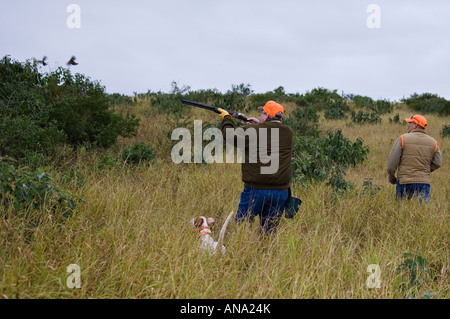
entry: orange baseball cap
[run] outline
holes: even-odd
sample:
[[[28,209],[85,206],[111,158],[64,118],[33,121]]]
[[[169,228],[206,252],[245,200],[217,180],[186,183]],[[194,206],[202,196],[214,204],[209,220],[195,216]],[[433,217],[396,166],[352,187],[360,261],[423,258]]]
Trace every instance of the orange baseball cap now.
[[[427,126],[427,122],[426,118],[420,115],[415,115],[410,118],[405,119],[406,122],[411,123],[413,122],[424,128]]]
[[[273,117],[277,117],[277,113],[281,112],[284,116],[284,107],[280,104],[274,101],[268,101],[265,105],[265,106],[258,107],[258,110],[263,110],[269,115]]]

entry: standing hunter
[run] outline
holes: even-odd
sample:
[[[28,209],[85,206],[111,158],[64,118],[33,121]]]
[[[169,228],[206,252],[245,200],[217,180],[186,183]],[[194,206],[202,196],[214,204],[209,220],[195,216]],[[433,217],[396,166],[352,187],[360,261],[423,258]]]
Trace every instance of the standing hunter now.
[[[275,233],[290,193],[290,186],[293,170],[291,161],[292,157],[293,133],[292,129],[281,122],[284,115],[284,107],[280,104],[269,100],[264,106],[257,109],[263,111],[259,119],[250,118],[248,124],[236,130],[231,116],[226,110],[219,109],[222,120],[222,131],[225,140],[233,142],[235,147],[239,138],[245,138],[245,159],[242,163],[242,179],[244,183],[244,187],[235,219],[238,223],[246,220],[253,222],[255,217],[259,215],[261,230],[267,234]],[[261,154],[270,154],[272,161],[276,161],[275,171],[268,170],[267,162]],[[251,152],[257,153],[257,160],[251,160]],[[257,138],[251,139],[252,130]],[[231,131],[234,135],[230,139]],[[265,140],[267,144],[260,142]]]
[[[420,201],[429,201],[430,197],[430,189],[431,179],[430,174],[442,165],[442,158],[440,149],[436,140],[427,134],[425,130],[427,123],[426,118],[420,115],[415,115],[404,120],[409,123],[408,128],[408,133],[401,135],[393,147],[388,158],[387,169],[389,176],[389,182],[396,186],[396,195],[397,199],[401,199],[406,196],[409,199],[418,195]],[[398,168],[398,174],[396,178],[395,174]]]

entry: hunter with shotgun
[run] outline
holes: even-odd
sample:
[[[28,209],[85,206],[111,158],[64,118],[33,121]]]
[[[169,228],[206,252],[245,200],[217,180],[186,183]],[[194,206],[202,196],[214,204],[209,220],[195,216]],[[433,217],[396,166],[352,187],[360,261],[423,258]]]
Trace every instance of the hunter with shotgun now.
[[[262,233],[269,234],[275,233],[284,210],[286,218],[293,218],[300,207],[301,200],[291,196],[291,180],[293,173],[292,162],[291,164],[293,139],[294,134],[291,128],[282,123],[284,115],[284,107],[277,102],[269,101],[263,106],[258,108],[261,112],[260,118],[250,118],[240,113],[186,100],[181,101],[186,104],[216,112],[222,119],[222,131],[224,139],[228,142],[231,140],[229,134],[233,134],[232,139],[236,147],[237,139],[245,139],[245,159],[242,163],[242,180],[244,184],[244,188],[241,194],[239,206],[235,218],[237,223],[247,220],[252,223],[257,215],[259,216]],[[278,165],[276,171],[268,171],[265,159],[261,154],[277,156]],[[246,122],[240,131],[235,129],[233,117]],[[251,131],[257,135],[257,145],[251,145],[252,141],[246,133]],[[251,149],[256,149],[259,155],[255,161],[251,161]]]

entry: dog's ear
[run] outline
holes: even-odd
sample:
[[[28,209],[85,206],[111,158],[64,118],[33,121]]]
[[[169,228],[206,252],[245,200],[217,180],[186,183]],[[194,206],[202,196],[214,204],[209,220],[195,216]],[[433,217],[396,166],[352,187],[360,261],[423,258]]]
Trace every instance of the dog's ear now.
[[[195,228],[197,228],[201,227],[203,223],[203,219],[201,217],[197,217],[193,220],[193,224]]]
[[[208,218],[207,219],[207,224],[210,225],[214,223],[216,221],[212,218],[210,217]]]

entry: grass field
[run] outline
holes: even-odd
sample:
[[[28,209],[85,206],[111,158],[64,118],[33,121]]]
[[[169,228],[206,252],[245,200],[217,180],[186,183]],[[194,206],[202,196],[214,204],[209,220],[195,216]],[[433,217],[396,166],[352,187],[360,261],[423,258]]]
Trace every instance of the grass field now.
[[[0,298],[288,298],[422,298],[426,292],[433,291],[435,298],[450,298],[450,281],[449,162],[446,155],[450,149],[450,139],[441,137],[442,126],[450,122],[449,117],[428,115],[428,133],[437,139],[443,154],[443,166],[432,175],[431,198],[430,204],[420,204],[416,201],[395,201],[395,187],[387,182],[386,162],[393,143],[407,129],[406,124],[389,124],[388,117],[398,112],[401,120],[414,114],[403,105],[397,105],[393,113],[384,116],[381,125],[355,125],[349,120],[327,121],[321,115],[320,128],[324,130],[341,128],[345,136],[352,140],[361,137],[370,148],[369,157],[364,163],[348,170],[345,178],[355,184],[355,189],[334,199],[330,188],[323,183],[307,187],[294,185],[292,193],[303,200],[303,205],[294,220],[283,219],[276,235],[266,238],[259,237],[257,223],[237,225],[231,221],[225,239],[228,254],[224,256],[209,256],[198,251],[199,239],[192,231],[190,219],[199,215],[212,216],[217,222],[213,232],[215,239],[229,211],[236,211],[243,186],[239,164],[172,164],[170,157],[171,144],[167,137],[173,128],[164,115],[150,113],[144,103],[136,105],[133,110],[141,120],[138,136],[131,139],[122,139],[110,153],[116,155],[122,147],[137,141],[145,141],[153,147],[158,158],[154,163],[134,166],[121,163],[102,169],[97,168],[102,152],[81,148],[74,152],[67,148],[55,161],[51,177],[60,181],[69,167],[75,167],[79,177],[60,184],[61,188],[84,197],[85,204],[79,206],[75,214],[67,220],[55,220],[43,207],[41,224],[29,230],[27,221],[7,211],[8,218],[0,220]],[[411,286],[408,268],[396,275],[395,270],[407,259],[403,254],[416,252],[428,261],[424,273],[418,272],[421,284]],[[81,289],[67,287],[67,266],[77,263],[81,270]],[[370,275],[366,268],[374,264],[380,268],[380,288],[368,288],[366,282]],[[190,118],[214,122],[218,119],[214,114],[201,110],[192,110]],[[366,177],[381,189],[375,195],[361,194]],[[287,112],[294,106],[286,104]]]

